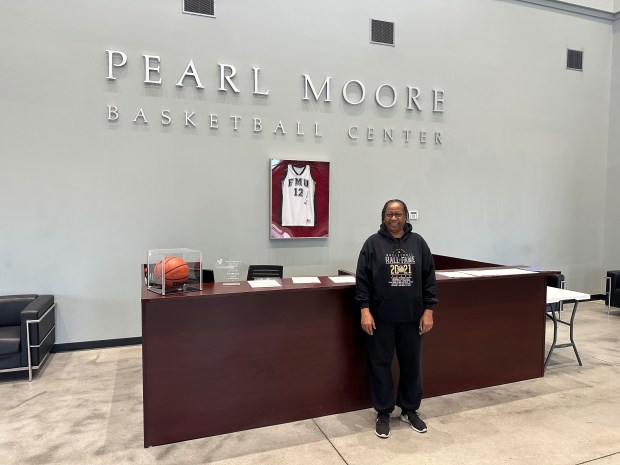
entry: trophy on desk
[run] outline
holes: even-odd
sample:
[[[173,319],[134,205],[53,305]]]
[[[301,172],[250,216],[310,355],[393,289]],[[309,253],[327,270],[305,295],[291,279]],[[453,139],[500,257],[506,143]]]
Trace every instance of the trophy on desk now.
[[[239,285],[241,281],[245,279],[245,273],[248,271],[243,269],[247,268],[243,261],[237,258],[220,258],[215,261],[214,269],[217,276],[217,281],[221,281],[225,285]]]

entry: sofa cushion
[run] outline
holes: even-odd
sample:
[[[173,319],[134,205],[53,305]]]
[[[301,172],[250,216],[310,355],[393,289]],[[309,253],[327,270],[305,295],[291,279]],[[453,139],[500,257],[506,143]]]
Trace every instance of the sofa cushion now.
[[[5,326],[0,328],[0,356],[4,355],[8,355],[20,352],[20,326]]]
[[[21,311],[36,299],[37,295],[9,295],[7,296],[0,296],[0,326],[11,326],[20,324],[21,315]]]

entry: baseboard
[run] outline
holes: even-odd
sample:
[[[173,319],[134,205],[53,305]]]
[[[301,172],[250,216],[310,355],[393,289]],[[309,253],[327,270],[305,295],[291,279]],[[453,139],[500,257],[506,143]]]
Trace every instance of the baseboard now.
[[[590,300],[590,301],[601,300],[605,301],[606,299],[606,294],[592,294]]]
[[[51,352],[55,353],[72,351],[92,349],[106,348],[123,346],[134,345],[138,345],[142,343],[142,337],[135,337],[133,338],[129,338],[113,339],[93,341],[88,341],[73,343],[56,343],[52,348]]]

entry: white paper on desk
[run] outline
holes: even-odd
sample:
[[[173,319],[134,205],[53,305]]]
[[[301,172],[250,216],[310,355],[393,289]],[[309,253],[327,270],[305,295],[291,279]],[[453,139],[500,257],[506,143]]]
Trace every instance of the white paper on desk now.
[[[504,269],[499,269],[477,270],[467,270],[462,272],[470,275],[479,277],[498,276],[516,275],[523,274],[534,274],[535,272],[520,269],[516,268],[508,268]]]
[[[292,277],[292,282],[295,284],[315,283],[319,283],[321,282],[319,278],[317,277]]]
[[[259,279],[255,280],[247,281],[249,285],[253,288],[258,288],[277,287],[281,287],[281,283],[273,279]]]
[[[336,276],[332,277],[329,277],[330,280],[335,283],[355,283],[355,276]]]
[[[534,271],[526,270],[518,268],[509,268],[505,269],[499,269],[495,271],[499,274],[496,275],[510,275],[529,274],[536,274],[536,272]]]
[[[463,272],[457,271],[448,271],[444,272],[436,272],[436,274],[444,276],[451,278],[470,278],[473,276],[471,275]]]

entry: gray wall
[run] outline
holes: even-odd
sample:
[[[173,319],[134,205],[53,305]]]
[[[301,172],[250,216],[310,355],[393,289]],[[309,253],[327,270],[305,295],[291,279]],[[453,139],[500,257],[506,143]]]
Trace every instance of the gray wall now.
[[[2,201],[0,256],[0,293],[40,292],[58,296],[58,343],[140,336],[140,266],[150,248],[188,247],[202,250],[207,264],[222,256],[238,256],[249,262],[284,263],[286,275],[333,274],[340,267],[353,267],[363,240],[378,228],[381,204],[388,198],[400,197],[421,214],[413,227],[426,238],[434,252],[501,263],[534,265],[564,270],[573,289],[594,292],[602,291],[603,254],[619,253],[610,239],[604,247],[605,221],[611,224],[607,234],[619,231],[613,195],[606,188],[606,164],[617,165],[618,141],[608,147],[612,38],[612,23],[519,2],[488,0],[422,0],[415,2],[251,1],[217,2],[217,19],[180,14],[181,1],[150,0],[93,2],[33,0],[1,3],[0,12],[1,76],[0,197]],[[268,160],[274,157],[331,161],[331,227],[329,240],[269,241]],[[320,84],[326,75],[333,77],[333,102],[302,102],[302,72]],[[369,17],[396,22],[396,47],[369,45]],[[350,107],[339,94],[349,79],[363,80],[369,94],[363,105]],[[218,92],[218,62],[235,65],[240,94]],[[394,84],[400,97],[394,109],[382,110],[371,99],[377,85]],[[162,86],[145,85],[142,54],[160,55]],[[129,59],[115,81],[106,80],[106,49],[122,50]],[[198,91],[187,78],[183,89],[174,86],[192,58],[206,89]],[[421,87],[423,112],[407,112],[403,96],[407,85]],[[585,72],[565,70],[566,47],[585,50]],[[269,98],[252,96],[252,67],[261,67],[261,85],[270,90]],[[445,113],[431,112],[431,88],[445,89]],[[347,128],[375,128],[377,139],[350,141]],[[404,142],[400,130],[429,131],[430,143]],[[184,111],[195,112],[196,128],[183,127]],[[108,122],[106,105],[118,106],[119,121]],[[159,113],[170,109],[173,124],[163,127]],[[394,129],[394,142],[382,142],[382,128]],[[264,132],[254,134],[251,118],[262,118]],[[150,124],[131,122],[142,107]],[[219,129],[209,129],[209,114],[218,114]],[[233,131],[229,116],[241,116],[239,131]],[[443,133],[443,145],[432,144],[434,130]],[[314,122],[320,123],[322,138],[312,137]],[[295,122],[301,122],[306,136],[295,135]],[[281,119],[287,134],[272,134]],[[617,119],[618,96],[614,97],[612,116]]]
[[[620,159],[620,38],[620,21],[615,21],[613,28],[613,49],[611,90],[609,147],[608,156],[606,206],[604,257],[603,263],[605,269],[620,269]]]

